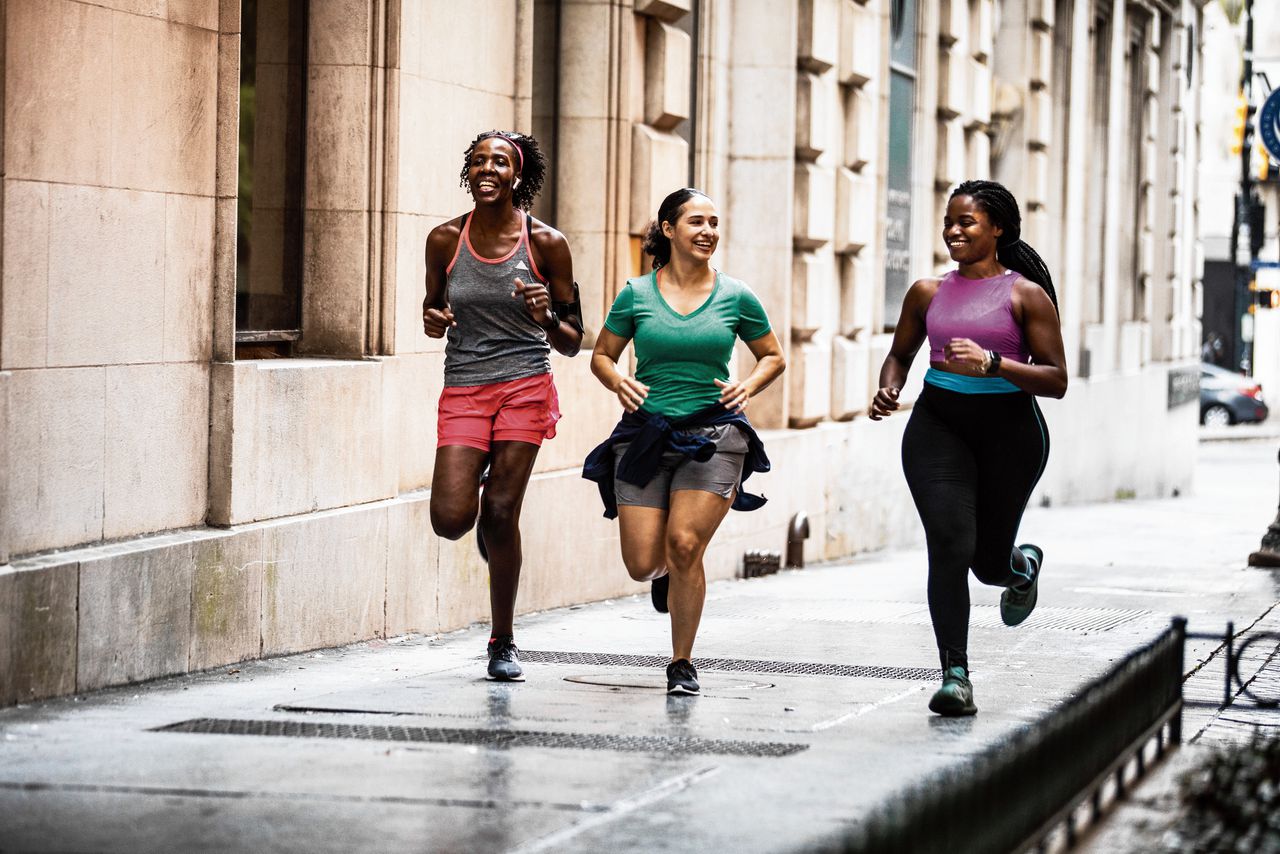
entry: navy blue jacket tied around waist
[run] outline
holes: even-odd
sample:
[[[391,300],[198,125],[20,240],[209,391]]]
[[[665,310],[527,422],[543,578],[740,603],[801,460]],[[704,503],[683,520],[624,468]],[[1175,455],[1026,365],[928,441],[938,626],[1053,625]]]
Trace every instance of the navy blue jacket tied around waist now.
[[[733,424],[743,431],[748,443],[740,485],[731,508],[742,511],[756,510],[767,502],[765,497],[746,492],[741,486],[753,472],[768,472],[771,467],[761,440],[744,414],[727,410],[717,403],[672,422],[660,414],[629,412],[624,414],[609,437],[589,453],[584,464],[582,476],[597,483],[605,509],[604,516],[611,519],[618,516],[614,482],[614,446],[619,443],[631,443],[618,463],[617,476],[626,482],[639,486],[646,486],[656,473],[665,452],[674,451],[699,462],[708,461],[716,451],[716,442],[703,434],[686,432],[693,428]]]

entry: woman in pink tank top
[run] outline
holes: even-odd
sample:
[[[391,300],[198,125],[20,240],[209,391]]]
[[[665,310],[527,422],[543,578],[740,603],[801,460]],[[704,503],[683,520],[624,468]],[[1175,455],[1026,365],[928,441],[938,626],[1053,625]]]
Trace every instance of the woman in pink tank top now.
[[[872,420],[881,420],[899,408],[898,397],[916,353],[928,338],[931,364],[903,436],[903,468],[925,531],[928,550],[928,599],[944,680],[929,702],[930,711],[949,717],[976,713],[968,666],[969,570],[984,584],[1002,587],[1001,616],[1006,626],[1020,625],[1035,607],[1044,555],[1038,545],[1015,545],[1023,511],[1048,459],[1049,436],[1036,396],[1063,397],[1068,382],[1053,279],[1040,256],[1020,238],[1021,221],[1016,200],[1004,186],[990,181],[965,181],[950,195],[942,236],[958,268],[939,278],[918,279],[908,291],[869,413]]]
[[[519,520],[525,493],[542,440],[553,436],[558,407],[550,370],[549,349],[571,356],[578,352],[583,331],[569,247],[564,235],[527,214],[545,175],[545,161],[534,138],[502,130],[479,134],[465,152],[460,180],[475,201],[473,210],[433,228],[426,241],[426,294],[422,310],[425,335],[447,339],[444,389],[439,400],[438,439],[430,501],[431,527],[442,538],[458,540],[475,526],[481,554],[489,563],[492,633],[488,648],[488,678],[501,681],[524,680],[512,624],[522,562]]]

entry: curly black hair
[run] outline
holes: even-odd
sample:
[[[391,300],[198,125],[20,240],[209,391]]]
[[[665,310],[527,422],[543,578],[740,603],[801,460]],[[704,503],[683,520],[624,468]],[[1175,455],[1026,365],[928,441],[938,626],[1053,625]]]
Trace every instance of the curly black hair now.
[[[512,199],[514,207],[528,211],[541,189],[546,172],[546,160],[535,138],[531,136],[509,131],[500,131],[496,129],[481,133],[474,139],[465,151],[463,164],[460,174],[460,186],[469,191],[468,174],[470,160],[477,145],[486,138],[501,137],[517,148],[519,153],[518,166],[519,185],[513,189]]]
[[[952,192],[950,198],[969,196],[986,213],[993,224],[1002,228],[1003,232],[997,242],[997,260],[1003,265],[1042,287],[1048,294],[1057,311],[1058,301],[1050,272],[1040,255],[1028,244],[1021,240],[1021,217],[1017,202],[1012,193],[1000,183],[986,180],[969,180],[961,183]]]

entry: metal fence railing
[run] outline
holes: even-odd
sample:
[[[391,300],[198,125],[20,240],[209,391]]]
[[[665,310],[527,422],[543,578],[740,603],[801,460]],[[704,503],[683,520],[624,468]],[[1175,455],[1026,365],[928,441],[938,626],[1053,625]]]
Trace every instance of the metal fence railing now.
[[[1006,854],[1038,847],[1059,824],[1065,826],[1068,846],[1075,841],[1074,813],[1085,801],[1092,801],[1095,816],[1100,812],[1102,787],[1112,779],[1123,792],[1126,764],[1135,762],[1138,775],[1144,771],[1146,745],[1155,739],[1157,754],[1162,754],[1167,742],[1180,743],[1185,619],[1177,618],[1160,636],[1132,653],[1049,714],[961,764],[949,768],[880,806],[833,848],[859,854],[888,852]]]

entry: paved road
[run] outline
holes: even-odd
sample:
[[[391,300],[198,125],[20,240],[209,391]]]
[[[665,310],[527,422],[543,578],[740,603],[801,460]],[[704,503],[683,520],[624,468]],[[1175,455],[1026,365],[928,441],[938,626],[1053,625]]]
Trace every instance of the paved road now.
[[[925,712],[936,666],[923,594],[924,558],[921,548],[881,553],[844,563],[711,586],[698,653],[703,659],[704,697],[667,698],[661,669],[629,656],[661,655],[668,647],[668,626],[642,596],[534,615],[519,622],[519,643],[531,653],[526,684],[501,686],[482,680],[484,631],[363,644],[0,711],[0,851],[713,851],[813,850],[836,837],[876,803],[906,784],[974,753],[1036,718],[1181,613],[1199,630],[1273,619],[1280,589],[1270,572],[1245,569],[1244,560],[1273,516],[1280,482],[1273,441],[1204,444],[1195,494],[1170,500],[1031,510],[1023,534],[1045,546],[1047,558],[1040,608],[1025,626],[1009,630],[998,623],[998,591],[975,585],[971,653],[979,716],[945,721]],[[1227,724],[1205,710],[1188,728],[1209,733]],[[1214,643],[1191,645],[1189,662],[1210,656]]]

